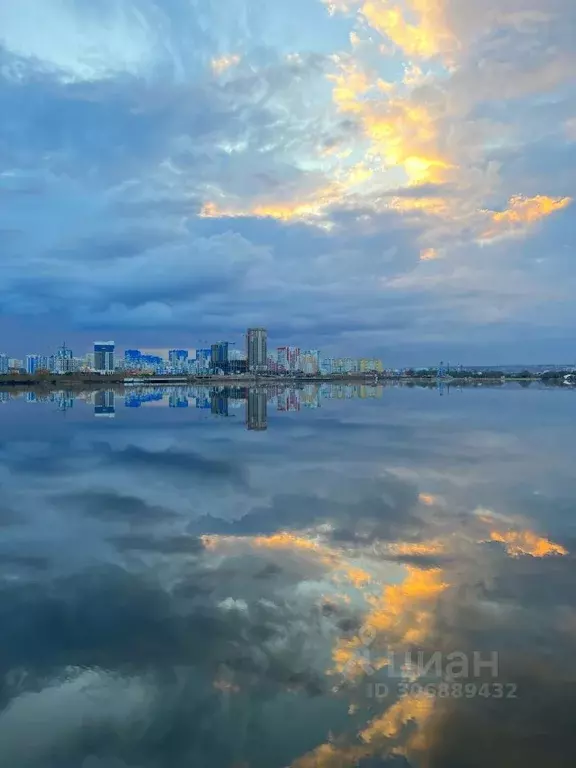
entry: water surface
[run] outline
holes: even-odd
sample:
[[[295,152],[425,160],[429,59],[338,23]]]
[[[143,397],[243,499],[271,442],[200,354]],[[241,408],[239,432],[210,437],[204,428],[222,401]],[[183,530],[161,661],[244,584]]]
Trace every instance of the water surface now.
[[[340,387],[293,390],[189,389],[0,395],[0,765],[15,768],[237,768],[419,766],[428,768],[576,766],[574,649],[576,636],[575,392],[567,388],[520,387],[445,389]]]

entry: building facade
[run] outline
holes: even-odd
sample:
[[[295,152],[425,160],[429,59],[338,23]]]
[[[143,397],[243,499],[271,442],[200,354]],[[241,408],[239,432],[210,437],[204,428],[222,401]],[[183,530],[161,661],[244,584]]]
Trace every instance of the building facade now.
[[[267,330],[263,328],[249,328],[247,331],[247,350],[248,368],[250,372],[258,373],[267,371],[268,362],[267,345]]]
[[[211,356],[210,360],[212,370],[219,370],[227,371],[229,356],[229,343],[222,341],[216,343],[211,346]]]
[[[115,341],[96,341],[94,344],[94,369],[99,372],[104,373],[109,373],[114,371],[115,367]]]
[[[187,363],[189,355],[188,350],[178,349],[169,350],[168,357],[170,365],[175,369],[179,371],[183,370],[187,367]]]
[[[42,362],[43,358],[39,355],[27,355],[25,365],[26,369],[26,373],[30,375],[34,375],[38,370],[42,369]]]
[[[313,375],[318,374],[320,369],[320,352],[317,350],[303,350],[300,355],[300,369],[304,374]]]

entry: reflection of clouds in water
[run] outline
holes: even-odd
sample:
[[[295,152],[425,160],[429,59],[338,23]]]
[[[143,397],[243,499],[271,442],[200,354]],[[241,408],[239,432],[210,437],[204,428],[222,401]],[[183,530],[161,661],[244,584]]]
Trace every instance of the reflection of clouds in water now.
[[[427,418],[429,405],[403,400],[395,409],[362,403],[363,421],[339,428],[338,413],[354,415],[354,403],[339,403],[327,417],[308,419],[307,442],[294,439],[289,430],[269,431],[266,448],[245,442],[245,431],[213,438],[208,429],[172,431],[161,422],[125,432],[117,419],[113,432],[92,431],[81,421],[52,447],[51,434],[36,434],[34,444],[2,445],[4,503],[0,512],[11,523],[3,528],[0,609],[3,637],[0,754],[6,764],[34,768],[76,768],[89,753],[94,766],[153,768],[183,764],[335,766],[393,764],[405,756],[416,765],[444,768],[451,765],[539,766],[543,755],[531,734],[556,738],[551,764],[574,765],[576,746],[563,712],[574,706],[567,663],[576,632],[576,613],[572,606],[574,577],[569,515],[549,510],[550,497],[524,506],[518,486],[542,475],[537,444],[509,439],[479,440],[474,464],[474,430],[487,431],[483,408],[472,398],[468,417],[460,412],[458,431]],[[414,696],[368,701],[363,669],[354,670],[356,653],[367,646],[374,679],[385,679],[389,650],[499,651],[502,676],[535,693],[512,702],[439,700]],[[527,431],[502,409],[499,416],[504,432]],[[469,747],[485,733],[495,734],[477,760]],[[558,491],[568,499],[572,481],[567,475]],[[28,724],[32,717],[41,722],[35,737]],[[504,727],[517,728],[512,743]],[[562,477],[564,456],[555,470]]]
[[[134,737],[149,725],[153,707],[154,689],[143,680],[136,678],[126,678],[101,670],[70,669],[63,672],[59,677],[40,690],[27,692],[15,698],[0,717],[0,739],[3,761],[7,765],[27,766],[40,764],[52,752],[64,754],[75,747],[92,732],[110,733],[133,730]]]

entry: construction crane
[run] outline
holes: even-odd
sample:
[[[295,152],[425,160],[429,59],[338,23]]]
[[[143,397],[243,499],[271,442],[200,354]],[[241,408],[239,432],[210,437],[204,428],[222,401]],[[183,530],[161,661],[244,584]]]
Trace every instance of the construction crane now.
[[[197,340],[197,343],[203,347],[203,345],[207,345],[208,346],[204,348],[211,347],[213,343],[227,343],[231,346],[232,345],[236,345],[236,342],[234,342],[228,341],[228,342],[220,340],[216,342],[211,342],[207,340]]]

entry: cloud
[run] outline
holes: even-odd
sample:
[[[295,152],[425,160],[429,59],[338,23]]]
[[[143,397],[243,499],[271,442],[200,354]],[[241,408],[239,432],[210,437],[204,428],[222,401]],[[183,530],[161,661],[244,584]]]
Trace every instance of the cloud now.
[[[469,354],[494,345],[494,317],[510,336],[528,323],[528,357],[549,331],[543,319],[554,313],[559,349],[568,349],[575,309],[556,295],[574,290],[570,199],[574,199],[572,123],[576,107],[569,77],[575,66],[573,40],[576,22],[571,2],[554,0],[544,8],[540,0],[491,0],[475,7],[434,0],[365,0],[312,5],[302,0],[253,12],[252,0],[235,0],[226,12],[215,2],[189,4],[182,0],[106,3],[98,15],[88,2],[57,3],[49,18],[37,0],[27,0],[1,11],[0,112],[9,116],[0,127],[0,231],[5,233],[0,311],[15,328],[23,317],[48,337],[68,327],[87,343],[100,327],[159,346],[166,331],[231,336],[255,321],[277,326],[282,341],[320,346],[329,354],[345,354],[352,343],[363,354],[399,354],[410,347],[416,359],[440,339],[456,346],[477,327]],[[502,294],[522,288],[522,302],[502,302]],[[437,340],[423,319],[436,316]],[[550,314],[534,311],[555,296]],[[423,265],[421,254],[442,254]],[[15,333],[15,343],[24,343],[24,330]]]
[[[413,24],[407,21],[407,12],[389,0],[369,0],[361,6],[359,13],[371,27],[401,49],[406,55],[421,58],[427,58],[447,52],[457,47],[457,41],[446,25],[442,3],[426,0],[408,0],[406,10],[419,16],[417,23]]]
[[[212,68],[216,75],[220,75],[230,68],[240,63],[241,59],[240,55],[234,54],[230,54],[212,60],[211,64]]]
[[[540,195],[530,198],[518,195],[511,198],[509,202],[509,207],[500,212],[494,212],[490,213],[491,223],[490,228],[483,233],[483,239],[489,240],[502,236],[521,234],[527,227],[552,214],[567,207],[573,202],[570,197],[556,198]]]
[[[434,248],[426,248],[421,250],[420,255],[420,261],[430,261],[438,259],[441,256],[438,250]]]
[[[94,730],[101,728],[117,729],[129,722],[138,722],[150,716],[153,698],[153,693],[143,680],[136,678],[124,678],[103,670],[86,670],[71,668],[65,681],[55,680],[39,691],[25,693],[14,700],[0,716],[0,738],[3,759],[25,766],[37,765],[50,754],[65,754],[78,739],[81,729]],[[27,738],[25,722],[34,722],[36,725],[34,739]]]

